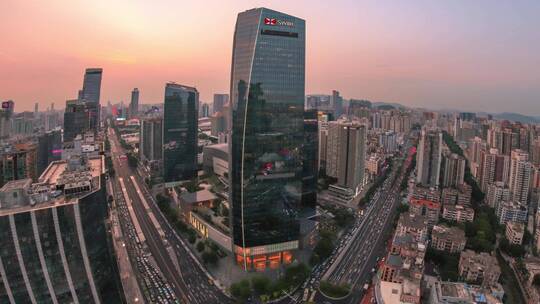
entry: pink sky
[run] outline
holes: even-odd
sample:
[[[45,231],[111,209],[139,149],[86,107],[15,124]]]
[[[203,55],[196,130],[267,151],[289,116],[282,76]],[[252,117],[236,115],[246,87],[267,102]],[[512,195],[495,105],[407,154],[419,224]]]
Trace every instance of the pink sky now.
[[[375,101],[392,101],[414,106],[500,112],[511,111],[540,115],[540,37],[537,30],[540,25],[532,12],[540,7],[533,1],[524,1],[521,6],[496,5],[489,1],[451,1],[437,5],[430,1],[356,1],[344,0],[326,1],[199,1],[157,0],[32,1],[4,0],[0,3],[0,100],[13,99],[16,103],[16,111],[29,110],[38,101],[42,110],[54,101],[57,108],[63,107],[65,100],[76,97],[86,67],[102,67],[104,71],[102,86],[102,102],[128,100],[132,88],[139,87],[143,103],[162,102],[165,82],[170,81],[196,86],[200,92],[202,101],[211,101],[213,93],[228,93],[233,28],[237,13],[250,8],[264,6],[305,18],[307,23],[306,93],[329,93],[333,89],[338,89],[345,98],[365,98]]]

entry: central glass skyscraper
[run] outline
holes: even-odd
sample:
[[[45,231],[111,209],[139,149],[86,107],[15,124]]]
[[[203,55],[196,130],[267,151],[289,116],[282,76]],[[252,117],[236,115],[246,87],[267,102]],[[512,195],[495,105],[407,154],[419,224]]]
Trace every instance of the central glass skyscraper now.
[[[232,227],[233,249],[237,263],[246,269],[260,269],[290,262],[292,258],[291,251],[299,248],[300,220],[306,209],[314,209],[314,203],[303,199],[303,177],[307,171],[304,167],[304,145],[305,43],[305,20],[264,8],[258,8],[239,13],[234,35],[230,93],[232,105],[232,134],[230,146],[230,176],[232,211]]]

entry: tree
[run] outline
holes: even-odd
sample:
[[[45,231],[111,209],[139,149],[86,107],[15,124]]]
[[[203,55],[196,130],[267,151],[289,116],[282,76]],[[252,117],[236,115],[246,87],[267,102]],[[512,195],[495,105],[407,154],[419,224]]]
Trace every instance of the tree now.
[[[266,277],[261,275],[262,276],[256,276],[251,279],[251,284],[253,288],[253,289],[257,294],[261,295],[269,293],[270,289],[271,282],[270,279]]]
[[[198,242],[196,246],[197,251],[200,252],[204,251],[205,247],[205,246],[204,242]]]
[[[301,263],[300,264],[293,266],[288,267],[285,271],[285,276],[284,274],[283,280],[284,280],[289,283],[293,286],[300,285],[309,275],[310,270],[309,269],[305,264]]]
[[[197,238],[196,235],[197,234],[191,234],[191,232],[188,236],[188,240],[190,244],[194,244],[195,243]]]
[[[203,263],[210,265],[214,265],[217,264],[218,260],[218,257],[216,253],[212,251],[205,251],[202,255]]]
[[[310,259],[309,262],[311,266],[314,266],[320,263],[321,259],[319,255],[317,253],[313,252],[311,256],[310,255]]]
[[[333,240],[330,238],[321,236],[321,238],[313,250],[315,254],[317,254],[319,258],[323,259],[323,260],[330,256],[334,248]]]
[[[400,204],[397,209],[398,213],[404,213],[409,211],[409,205],[405,204]]]
[[[540,286],[540,274],[536,274],[533,279],[532,282],[532,284],[536,286]]]
[[[251,294],[251,290],[249,281],[245,279],[239,282],[231,284],[230,290],[231,294],[236,298],[241,301],[245,301]]]
[[[520,257],[524,256],[525,252],[525,249],[520,245],[515,244],[511,244],[508,239],[504,238],[502,238],[499,243],[499,249],[508,255],[512,256],[513,257]]]
[[[332,284],[329,282],[325,281],[321,281],[320,284],[320,290],[325,294],[332,297],[339,298],[346,296],[349,292],[350,290],[349,286],[345,285],[336,285]]]

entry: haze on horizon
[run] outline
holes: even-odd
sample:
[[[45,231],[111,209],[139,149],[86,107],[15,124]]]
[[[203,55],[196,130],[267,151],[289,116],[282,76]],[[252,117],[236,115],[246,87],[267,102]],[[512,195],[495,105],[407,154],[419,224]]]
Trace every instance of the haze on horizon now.
[[[307,23],[306,94],[329,93],[335,88],[346,98],[361,98],[376,101],[399,102],[408,106],[492,112],[512,112],[540,116],[540,2],[532,0],[516,1],[465,0],[447,1],[370,1],[336,0],[330,8],[327,1],[226,1],[222,0],[196,1],[97,0],[93,1],[29,1],[3,0],[0,4],[0,100],[14,99],[16,111],[31,110],[37,101],[43,111],[52,101],[58,109],[63,107],[66,99],[75,98],[81,86],[85,67],[100,67],[104,68],[101,103],[105,104],[107,100],[128,102],[132,88],[139,87],[142,103],[162,102],[165,82],[170,81],[196,86],[203,102],[211,102],[214,93],[228,93],[229,89],[233,32],[237,13],[251,8],[264,6],[303,18]]]

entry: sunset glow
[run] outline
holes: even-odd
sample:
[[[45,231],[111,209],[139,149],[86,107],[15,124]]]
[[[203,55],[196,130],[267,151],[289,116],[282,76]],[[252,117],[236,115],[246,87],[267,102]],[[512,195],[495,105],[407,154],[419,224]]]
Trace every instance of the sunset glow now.
[[[18,111],[30,109],[36,101],[46,105],[52,102],[62,106],[66,99],[75,97],[82,82],[81,74],[85,67],[103,67],[102,102],[128,100],[132,87],[140,87],[142,103],[162,102],[164,83],[172,80],[195,86],[201,93],[201,100],[209,102],[214,93],[229,91],[233,29],[237,13],[253,7],[265,6],[287,11],[307,21],[307,40],[306,93],[328,93],[333,89],[339,90],[343,96],[377,101],[400,102],[407,105],[438,108],[451,107],[480,111],[512,111],[540,115],[540,34],[539,1],[506,2],[482,1],[333,1],[331,10],[325,1],[126,1],[27,1],[5,0],[0,3],[0,34],[2,46],[0,50],[0,100],[13,99]]]

